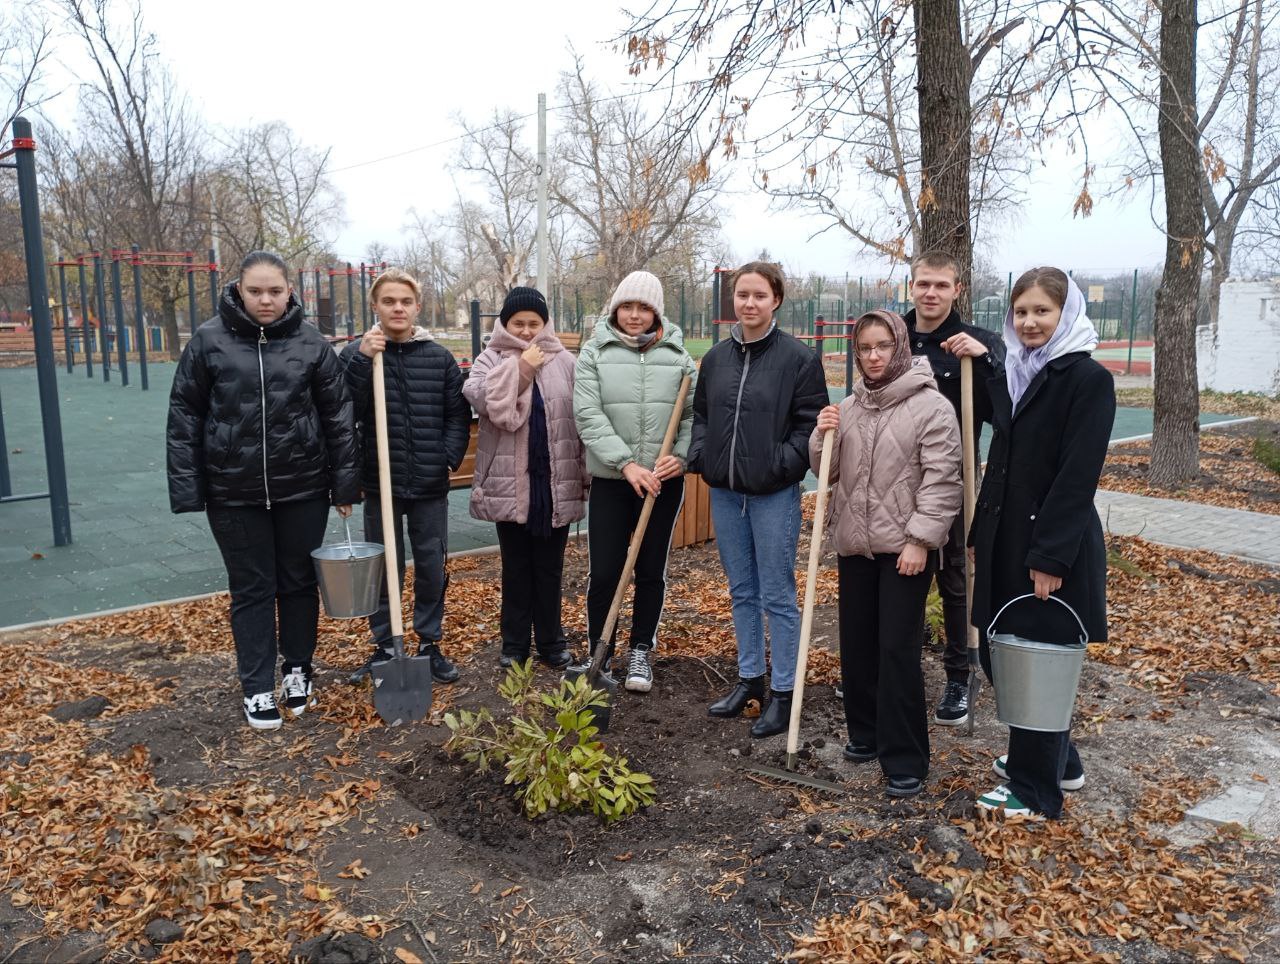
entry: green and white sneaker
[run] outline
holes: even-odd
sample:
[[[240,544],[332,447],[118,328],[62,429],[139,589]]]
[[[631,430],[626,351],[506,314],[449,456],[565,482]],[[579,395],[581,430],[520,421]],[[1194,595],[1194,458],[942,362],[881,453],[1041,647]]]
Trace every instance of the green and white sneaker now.
[[[1021,802],[1009,789],[1007,785],[1003,784],[978,797],[975,806],[992,814],[1007,818],[1016,818],[1029,821],[1043,821],[1047,818],[1043,814],[1033,810],[1027,805]]]
[[[1082,771],[1077,777],[1064,777],[1060,782],[1060,788],[1064,791],[1072,792],[1082,789],[1085,783],[1085,776]],[[992,768],[996,775],[1003,780],[1008,780],[1007,763],[1007,755],[1003,755],[993,759]]]

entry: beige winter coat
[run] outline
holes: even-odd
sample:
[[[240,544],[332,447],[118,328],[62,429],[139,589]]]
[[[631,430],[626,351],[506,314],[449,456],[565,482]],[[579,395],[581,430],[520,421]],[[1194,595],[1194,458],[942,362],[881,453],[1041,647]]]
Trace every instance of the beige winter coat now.
[[[950,527],[961,507],[960,434],[954,410],[938,390],[926,357],[918,356],[905,374],[878,391],[869,391],[861,381],[840,406],[840,427],[834,441],[831,474],[832,491],[827,532],[837,553],[844,556],[900,553],[909,541],[934,549],[945,544]],[[819,470],[822,436],[816,428],[810,439],[810,458],[815,474]]]

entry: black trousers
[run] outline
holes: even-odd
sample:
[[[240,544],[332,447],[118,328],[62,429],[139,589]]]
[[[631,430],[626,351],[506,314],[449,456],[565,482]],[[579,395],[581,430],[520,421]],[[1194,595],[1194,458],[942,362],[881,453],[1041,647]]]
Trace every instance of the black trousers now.
[[[273,504],[270,510],[263,507],[207,507],[209,525],[226,565],[230,595],[230,621],[236,648],[238,675],[246,697],[274,691],[277,650],[286,666],[309,669],[316,644],[319,603],[316,573],[310,552],[322,544],[329,510],[328,501],[323,498]]]
[[[1044,732],[1010,727],[1006,768],[1008,788],[1020,801],[1051,819],[1058,819],[1062,813],[1064,798],[1060,783],[1066,774],[1076,778],[1083,773],[1083,766],[1076,747],[1070,739],[1070,731]],[[984,626],[980,632],[980,658],[985,673],[994,686],[987,635]]]
[[[595,477],[592,482],[588,514],[589,574],[587,600],[588,636],[593,643],[599,640],[626,559],[629,543],[644,502],[626,480]],[[629,645],[640,650],[654,647],[665,598],[665,572],[674,525],[683,501],[685,479],[679,477],[665,481],[655,503],[635,564],[633,610]]]
[[[392,499],[393,524],[396,535],[399,580],[402,587],[406,567],[404,530],[407,524],[409,545],[412,551],[415,569],[413,627],[421,643],[438,643],[442,636],[442,624],[447,583],[445,568],[447,553],[447,496],[427,499]],[[390,610],[385,582],[378,609],[368,620],[375,645],[390,648],[391,635]],[[364,503],[365,536],[369,542],[384,543],[380,496],[374,492]]]
[[[876,748],[881,768],[887,776],[911,776],[922,780],[927,776],[930,751],[921,655],[925,603],[935,561],[932,552],[923,572],[906,578],[896,571],[897,555],[890,553],[869,558],[858,556],[838,556],[840,653],[845,715],[850,740]]]
[[[569,530],[569,525],[552,529],[551,535],[543,537],[532,535],[523,523],[497,522],[496,526],[501,554],[502,576],[501,629],[503,653],[523,659],[529,655],[531,630],[538,652],[548,654],[567,646],[561,618],[563,561]]]
[[[966,578],[965,573],[965,533],[962,512],[953,523],[946,546],[941,550],[942,562],[935,575],[942,603],[945,637],[943,662],[947,680],[965,683],[968,677],[967,631],[968,623]]]

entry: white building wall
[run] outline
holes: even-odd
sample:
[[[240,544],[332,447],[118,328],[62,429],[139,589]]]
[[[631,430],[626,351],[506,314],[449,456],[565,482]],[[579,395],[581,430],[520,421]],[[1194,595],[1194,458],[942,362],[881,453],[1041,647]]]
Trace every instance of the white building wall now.
[[[1226,392],[1238,391],[1280,394],[1280,279],[1266,282],[1226,281],[1221,290],[1218,331],[1216,340],[1208,326],[1197,329],[1197,368],[1200,388]]]

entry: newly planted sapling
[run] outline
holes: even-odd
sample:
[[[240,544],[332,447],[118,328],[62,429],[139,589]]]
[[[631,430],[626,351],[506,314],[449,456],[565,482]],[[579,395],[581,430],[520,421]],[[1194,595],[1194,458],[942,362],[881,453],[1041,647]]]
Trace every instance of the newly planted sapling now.
[[[533,661],[513,665],[498,690],[512,709],[511,717],[498,721],[485,709],[446,714],[444,719],[451,732],[444,750],[458,754],[484,772],[493,764],[507,769],[506,783],[514,785],[527,817],[533,818],[549,811],[590,810],[607,822],[619,820],[654,802],[655,789],[651,776],[630,770],[626,758],[608,752],[596,738],[595,707],[603,706],[607,694],[589,685],[585,676],[563,681],[551,692],[540,692],[533,687]]]

